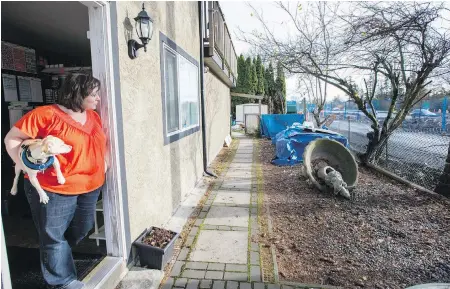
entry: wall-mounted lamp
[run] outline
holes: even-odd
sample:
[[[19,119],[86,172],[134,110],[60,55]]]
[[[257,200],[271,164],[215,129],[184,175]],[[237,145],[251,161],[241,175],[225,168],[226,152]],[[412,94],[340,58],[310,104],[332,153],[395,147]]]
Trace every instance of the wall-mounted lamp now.
[[[142,43],[142,45],[136,41],[132,39],[128,41],[128,53],[130,58],[133,59],[137,57],[137,50],[143,47],[145,52],[147,51],[146,46],[152,37],[153,31],[153,21],[145,10],[144,4],[142,4],[142,10],[134,20],[136,21],[135,25],[137,34]]]

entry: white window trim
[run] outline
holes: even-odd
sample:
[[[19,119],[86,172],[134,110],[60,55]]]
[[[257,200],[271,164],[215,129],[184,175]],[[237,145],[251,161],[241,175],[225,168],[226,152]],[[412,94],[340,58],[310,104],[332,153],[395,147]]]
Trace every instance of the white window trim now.
[[[179,57],[183,57],[187,61],[191,62],[195,66],[197,66],[185,57],[173,49],[165,43],[163,45],[164,52],[163,50],[164,71],[164,75],[161,77],[166,77],[167,70],[166,63],[165,58],[166,60],[166,51],[168,50],[176,56],[177,87],[178,107],[178,130],[171,132],[170,133],[166,132],[166,137],[168,137],[182,133],[191,129],[196,128],[200,126],[200,89],[197,90],[197,111],[198,115],[196,124],[186,127],[182,128],[182,113],[180,97],[180,89],[179,80],[178,76],[180,75],[179,70]],[[165,116],[166,130],[168,130],[168,117],[167,113],[168,109],[168,103],[167,94],[168,90],[167,88],[167,84],[164,80],[165,102],[165,109],[166,113]],[[197,75],[197,85],[199,85],[199,75]]]

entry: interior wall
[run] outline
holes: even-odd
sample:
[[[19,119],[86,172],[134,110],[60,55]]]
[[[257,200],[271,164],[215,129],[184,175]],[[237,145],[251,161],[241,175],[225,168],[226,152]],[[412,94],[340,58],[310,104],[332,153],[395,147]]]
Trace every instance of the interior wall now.
[[[131,239],[135,240],[142,231],[150,226],[159,226],[167,221],[186,195],[190,193],[202,175],[202,147],[201,130],[164,146],[163,129],[163,113],[161,91],[160,47],[159,31],[163,33],[199,62],[199,48],[198,15],[197,2],[145,2],[146,11],[153,17],[153,37],[147,46],[147,53],[142,48],[138,52],[138,58],[131,60],[128,55],[127,44],[129,39],[138,39],[135,32],[133,19],[141,10],[142,2],[117,2],[118,35],[121,97],[122,105],[125,160]]]
[[[87,56],[90,60],[90,48],[87,33],[89,26],[88,8],[84,5],[76,1],[1,1],[1,23],[2,41],[7,39],[20,45],[25,45],[32,43],[34,49],[48,51],[59,54],[69,56]],[[22,43],[23,40],[28,43]]]
[[[89,29],[88,8],[79,2],[28,2],[22,1],[20,2],[1,2],[1,37],[3,41],[29,48],[35,49],[36,57],[43,56],[47,59],[49,64],[63,64],[67,66],[91,66],[90,43],[86,33]],[[12,211],[28,206],[25,195],[20,193],[13,198],[7,193],[11,187],[14,176],[13,162],[2,145],[2,158],[1,163],[4,170],[2,174],[2,199],[7,199]],[[6,70],[2,69],[2,73],[20,76],[41,78],[42,89],[51,87],[51,75],[40,73],[33,74],[24,72]],[[4,99],[2,86],[2,127],[1,140],[3,141],[10,128],[8,104]],[[19,185],[19,190],[22,189],[22,176]],[[38,66],[38,72],[44,67]]]
[[[230,88],[209,71],[209,72],[205,74],[205,95],[206,117],[206,133],[208,157],[208,164],[210,164],[215,158],[223,147],[226,136],[230,134],[230,123],[231,103]]]

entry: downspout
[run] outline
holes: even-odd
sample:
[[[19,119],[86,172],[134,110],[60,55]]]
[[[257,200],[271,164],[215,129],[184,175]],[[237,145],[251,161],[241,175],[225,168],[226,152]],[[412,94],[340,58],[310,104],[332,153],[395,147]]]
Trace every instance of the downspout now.
[[[204,48],[203,25],[203,17],[204,15],[202,1],[198,1],[199,17],[200,53],[200,71],[201,69],[200,78],[200,87],[201,109],[201,121],[202,133],[203,155],[203,167],[204,175],[211,176],[216,178],[218,176],[208,170],[207,155],[206,132],[206,121],[204,89]]]

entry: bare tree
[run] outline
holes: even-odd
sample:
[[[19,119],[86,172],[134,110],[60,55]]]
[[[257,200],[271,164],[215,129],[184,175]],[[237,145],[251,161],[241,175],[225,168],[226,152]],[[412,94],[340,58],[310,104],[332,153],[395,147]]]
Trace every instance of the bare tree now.
[[[428,3],[404,2],[348,2],[346,12],[336,12],[336,3],[324,4],[323,17],[328,30],[327,34],[320,31],[321,23],[309,22],[309,27],[303,27],[301,19],[309,15],[301,15],[301,3],[294,7],[278,2],[278,7],[284,11],[293,24],[297,32],[294,37],[284,38],[278,37],[271,30],[261,14],[254,8],[254,13],[264,29],[264,33],[255,32],[242,34],[241,39],[253,45],[268,59],[278,59],[290,74],[308,74],[342,90],[370,120],[373,131],[368,134],[369,142],[366,152],[362,157],[363,162],[370,161],[378,157],[388,138],[401,124],[411,109],[431,92],[427,87],[435,73],[442,67],[448,65],[450,51],[449,30],[440,28],[441,22],[446,20],[440,15],[447,9],[444,3],[436,2]],[[387,115],[382,121],[378,119],[373,102],[380,78],[387,78],[391,88],[389,94],[390,104]],[[305,31],[319,31],[312,40]],[[351,75],[358,75],[359,79],[355,82],[348,80]],[[317,40],[326,36],[328,46]],[[315,8],[316,14],[320,14],[320,9]]]
[[[299,88],[303,93],[303,94],[307,95],[309,103],[312,103],[316,106],[312,113],[315,121],[316,126],[320,128],[321,126],[327,122],[327,118],[321,119],[320,114],[324,109],[326,101],[327,96],[326,83],[325,83],[311,75],[303,75],[299,80]]]

